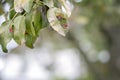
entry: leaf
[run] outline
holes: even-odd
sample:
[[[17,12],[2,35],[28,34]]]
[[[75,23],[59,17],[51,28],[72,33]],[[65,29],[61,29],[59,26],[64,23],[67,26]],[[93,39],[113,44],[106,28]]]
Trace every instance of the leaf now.
[[[4,33],[10,26],[10,24],[13,22],[11,21],[6,21],[5,23],[4,21],[0,27],[0,34]]]
[[[34,46],[33,45],[37,38],[37,36],[31,36],[30,34],[26,34],[26,38],[25,36],[26,42],[25,41],[26,46],[28,46],[30,48],[34,48]]]
[[[7,43],[9,43],[12,38],[12,34],[9,30],[12,24],[11,25],[11,21],[7,21],[3,23],[0,28],[0,31],[2,31],[0,34],[0,43],[2,47],[2,49],[4,52],[8,52],[7,47],[6,49]]]
[[[42,17],[42,28],[48,27],[49,25],[48,19],[46,15],[49,8],[44,5],[40,8],[42,8],[41,12],[42,14],[41,13]]]
[[[28,48],[33,48],[33,45],[37,38],[34,26],[33,25],[34,21],[33,23],[33,13],[28,13],[30,14],[27,14],[25,19],[26,23],[26,30],[25,39],[26,41],[25,42],[26,46],[30,47]],[[38,16],[38,18],[39,18],[39,17]]]
[[[23,12],[22,1],[24,0],[14,0],[14,8],[17,13],[19,13]],[[25,1],[26,1],[27,0],[25,0]]]
[[[0,6],[0,15],[4,13],[4,11],[1,5]]]
[[[23,10],[23,9],[27,12],[29,13],[33,5],[33,1],[35,0],[14,0],[14,8],[16,12],[20,12],[20,14]]]
[[[34,10],[29,14],[26,15],[26,25],[27,23],[26,30],[26,36],[25,34],[26,38],[25,36],[26,42],[25,41],[26,46],[30,47],[28,48],[33,48],[34,46],[33,45],[37,38],[39,34],[40,29],[42,29],[42,15],[40,9],[41,11],[41,7],[37,7],[39,8],[35,8],[35,10]],[[35,34],[34,36],[32,30],[34,30]],[[31,28],[32,27],[34,28]]]
[[[61,4],[64,9],[65,9],[65,12],[69,18],[70,17],[72,10],[72,6],[71,8],[72,4],[70,4],[70,2],[66,0],[58,0]],[[63,11],[64,11],[64,10],[63,9]]]
[[[49,7],[53,7],[54,5],[53,0],[43,0],[43,3]]]
[[[9,12],[9,19],[12,19],[16,13],[15,10],[13,10]]]
[[[26,42],[25,41],[25,32],[26,26],[25,21],[25,17],[20,15],[21,16],[16,17],[14,20],[14,40],[19,44]]]
[[[34,27],[36,35],[38,35],[40,30],[41,28],[42,30],[42,13],[40,11],[39,6],[38,9],[37,7],[35,11],[33,11],[32,20],[33,18]]]
[[[63,14],[61,10],[58,8],[51,8],[48,10],[47,17],[49,22],[52,28],[60,34],[64,36],[65,36],[66,32],[66,31],[63,27],[60,22],[57,18],[56,16],[59,14],[63,15],[65,18],[65,14]]]

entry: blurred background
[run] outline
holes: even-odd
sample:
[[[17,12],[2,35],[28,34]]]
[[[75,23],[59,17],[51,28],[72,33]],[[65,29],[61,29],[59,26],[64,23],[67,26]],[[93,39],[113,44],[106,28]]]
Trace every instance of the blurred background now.
[[[62,36],[58,34],[49,27],[45,28],[46,29],[41,30],[40,35],[35,44],[35,48],[34,49],[30,49],[28,48],[24,45],[18,46],[13,39],[7,46],[9,53],[3,53],[1,49],[0,50],[0,80],[120,80],[120,0],[70,0],[70,2],[74,5],[70,5],[73,7],[73,11],[71,16],[69,19],[69,24],[70,30],[67,35],[66,37],[62,37]],[[0,24],[5,21],[6,18],[4,13],[8,12],[13,2],[13,0],[0,0]]]

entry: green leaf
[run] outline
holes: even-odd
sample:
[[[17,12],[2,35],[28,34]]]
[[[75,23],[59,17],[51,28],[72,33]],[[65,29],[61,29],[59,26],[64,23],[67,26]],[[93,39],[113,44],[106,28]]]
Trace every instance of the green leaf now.
[[[11,21],[7,21],[3,23],[0,28],[0,31],[2,31],[0,34],[0,43],[2,47],[2,49],[4,52],[8,52],[7,47],[6,49],[7,43],[9,43],[12,38],[12,34],[9,29],[10,29],[11,26],[12,28],[11,24],[12,26]]]
[[[4,11],[1,5],[0,6],[0,15],[4,13]]]
[[[6,21],[5,23],[4,21],[0,27],[0,34],[4,33],[10,26],[10,24],[13,22],[11,21]]]
[[[30,34],[26,34],[26,38],[25,36],[26,42],[25,41],[26,46],[28,46],[30,48],[34,48],[34,46],[33,45],[37,38],[37,36],[31,36]]]
[[[26,28],[26,33],[30,33],[30,35],[35,36],[36,36],[35,30],[33,25],[32,18],[33,14],[32,13],[28,13],[30,14],[27,14],[25,18]]]
[[[28,13],[30,14],[27,14],[25,19],[26,23],[26,30],[25,39],[26,41],[25,42],[26,46],[30,47],[28,48],[33,48],[33,45],[37,38],[34,26],[33,25],[34,21],[33,23],[33,13]],[[39,17],[38,16],[38,18],[39,18]]]
[[[26,42],[25,41],[25,32],[26,26],[25,21],[25,17],[20,15],[21,16],[17,16],[14,20],[14,40],[19,44]]]
[[[37,8],[33,13],[32,17],[33,15],[32,19],[33,18],[34,27],[36,34],[36,35],[40,35],[39,34],[40,29],[42,29],[42,13],[41,13],[39,8]]]
[[[30,49],[31,48],[35,47],[33,45],[37,38],[39,34],[40,29],[42,29],[42,16],[39,8],[37,8],[31,13],[26,15],[26,25],[27,23],[26,30],[26,38],[25,36],[26,42],[25,41],[26,47],[27,45]],[[33,35],[33,30],[35,33],[35,35]],[[31,29],[31,27],[32,27],[32,28]]]
[[[15,10],[13,10],[9,12],[9,19],[12,19],[16,13]]]

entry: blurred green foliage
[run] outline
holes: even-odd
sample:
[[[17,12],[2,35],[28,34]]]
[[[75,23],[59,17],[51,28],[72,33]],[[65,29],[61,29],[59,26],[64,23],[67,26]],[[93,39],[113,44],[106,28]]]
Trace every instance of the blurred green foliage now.
[[[116,61],[119,60],[120,56],[119,52],[120,52],[120,18],[120,0],[74,0],[75,8],[78,15],[77,14],[76,20],[77,18],[76,22],[80,25],[82,24],[82,28],[84,32],[80,32],[81,35],[81,33],[86,36],[83,36],[87,38],[83,39],[84,42],[87,43],[87,41],[85,42],[86,39],[91,42],[97,52],[96,55],[98,56],[100,51],[104,50],[108,50],[110,55],[110,59],[108,63],[104,63],[104,64],[99,62],[99,61],[93,63],[89,63],[92,64],[94,66],[95,70],[96,73],[94,75],[98,73],[97,78],[94,79],[97,80],[120,80],[119,74],[120,76],[119,63]],[[86,54],[87,57],[90,52],[91,51],[88,51]],[[90,78],[89,76],[87,80],[91,79]],[[88,66],[90,67],[89,64]],[[105,57],[104,55],[103,57]],[[82,39],[81,40],[82,42]]]

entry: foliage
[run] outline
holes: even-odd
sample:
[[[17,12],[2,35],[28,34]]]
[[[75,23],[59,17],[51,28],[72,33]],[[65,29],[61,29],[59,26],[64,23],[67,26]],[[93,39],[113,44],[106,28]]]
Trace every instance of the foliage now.
[[[107,33],[106,30],[107,29],[114,26],[119,25],[119,21],[120,17],[119,13],[119,9],[117,5],[118,4],[117,0],[98,0],[100,1],[96,0],[82,0],[81,2],[77,3],[76,2],[77,7],[78,5],[80,10],[78,11],[79,13],[79,18],[83,20],[86,20],[85,26],[84,28],[86,32],[87,36],[87,38],[89,38],[94,45],[96,49],[100,51],[101,50],[107,48],[109,48],[110,40],[109,36],[110,38],[110,36],[105,33]]]
[[[8,13],[8,15],[6,15],[10,18],[6,20],[0,27],[0,43],[4,52],[8,52],[7,48],[6,48],[8,41],[9,43],[11,39],[13,39],[20,45],[24,43],[25,43],[27,47],[33,48],[33,45],[39,35],[40,30],[48,26],[50,26],[56,31],[60,34],[64,36],[68,30],[67,20],[68,18],[71,14],[71,10],[72,10],[70,6],[70,2],[67,1],[69,0],[14,0],[14,4],[10,1],[13,5]],[[3,1],[1,1],[1,3],[8,2],[7,0]],[[0,7],[0,12],[2,13],[3,11]]]
[[[88,58],[88,60],[90,63],[88,66],[92,65],[93,63],[93,70],[90,67],[91,73],[92,71],[96,71],[97,72],[93,72],[95,79],[96,80],[118,80],[120,79],[119,74],[120,76],[120,67],[119,62],[120,56],[119,52],[120,52],[120,32],[120,12],[120,0],[81,0],[77,0],[81,2],[77,3],[76,3],[78,10],[77,10],[79,14],[77,18],[79,18],[79,20],[86,20],[85,26],[83,27],[82,25],[82,29],[84,29],[84,34],[86,34],[84,37],[86,36],[86,39],[85,37],[84,41],[83,45],[80,44],[83,48],[85,44],[85,39],[87,44],[88,41],[87,40],[91,41],[92,43],[95,47],[96,48],[93,52],[91,46],[89,47],[88,48],[89,44],[86,46],[85,47],[86,55]],[[89,57],[90,51],[92,54],[92,58],[90,59],[95,59],[96,57],[96,61],[90,61],[88,55]],[[101,61],[98,56],[105,53],[109,55],[105,55],[101,56]],[[102,60],[106,60],[109,56],[109,60],[106,62],[102,62]],[[83,40],[83,36],[80,40],[82,39]],[[97,53],[96,51],[97,49],[98,51]],[[98,74],[97,76],[96,78],[96,74]],[[95,57],[93,56],[98,55]],[[102,68],[100,67],[101,65],[102,67]],[[78,6],[79,4],[79,8]],[[118,60],[118,64],[117,62]],[[79,22],[80,24],[80,21]],[[106,50],[108,51],[105,51]]]

